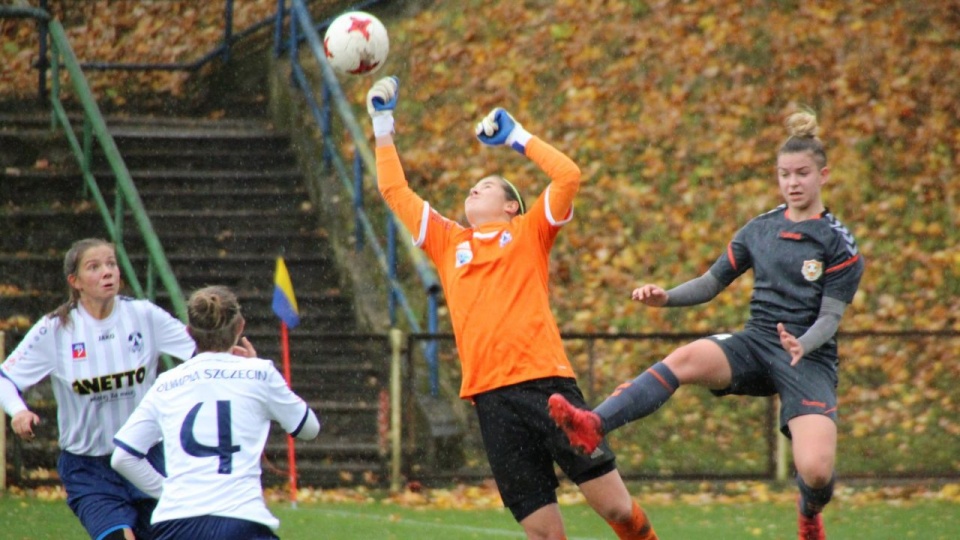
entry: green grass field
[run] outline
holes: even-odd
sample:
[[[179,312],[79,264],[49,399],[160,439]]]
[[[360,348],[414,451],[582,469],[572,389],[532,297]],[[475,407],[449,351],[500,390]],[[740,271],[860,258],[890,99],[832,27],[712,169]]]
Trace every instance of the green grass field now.
[[[329,539],[355,540],[392,539],[431,540],[525,538],[507,511],[495,509],[427,509],[403,507],[378,501],[369,503],[301,503],[294,509],[288,504],[276,504],[271,507],[282,523],[279,533],[284,540]],[[747,539],[786,540],[796,538],[794,509],[790,503],[720,503],[700,504],[675,502],[670,504],[657,503],[646,506],[661,538],[665,540],[738,540]],[[960,504],[938,500],[879,500],[874,502],[853,504],[838,501],[830,506],[825,514],[829,537],[833,539],[899,540],[903,539],[952,540],[960,537]],[[0,499],[0,537],[9,540],[64,540],[85,538],[83,529],[62,500],[50,501],[4,495]],[[562,506],[569,540],[614,539],[608,527],[583,503]]]

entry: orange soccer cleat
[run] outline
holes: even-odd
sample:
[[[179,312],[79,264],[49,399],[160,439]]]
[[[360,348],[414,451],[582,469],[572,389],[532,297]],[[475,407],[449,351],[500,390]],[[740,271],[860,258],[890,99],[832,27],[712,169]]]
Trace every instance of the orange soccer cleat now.
[[[808,517],[798,511],[798,540],[826,540],[825,530],[823,523],[822,514],[818,513],[812,517]]]
[[[592,411],[580,409],[572,405],[560,394],[552,394],[548,400],[549,414],[567,436],[572,447],[585,454],[592,454],[603,439],[600,417]]]

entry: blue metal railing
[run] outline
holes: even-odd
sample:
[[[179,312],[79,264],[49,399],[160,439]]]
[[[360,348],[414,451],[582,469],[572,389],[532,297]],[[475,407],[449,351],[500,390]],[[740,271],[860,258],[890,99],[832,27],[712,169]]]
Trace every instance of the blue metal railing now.
[[[286,0],[278,0],[275,50],[279,55],[285,48],[290,60],[293,83],[301,92],[321,133],[322,139],[322,157],[325,168],[334,172],[353,202],[355,221],[355,248],[359,251],[368,247],[372,250],[386,277],[388,292],[388,307],[391,325],[397,326],[397,312],[402,313],[411,331],[415,333],[423,332],[420,319],[412,308],[397,273],[398,261],[401,248],[415,269],[427,298],[427,333],[434,334],[438,331],[438,298],[441,291],[440,282],[432,265],[421,250],[414,245],[408,234],[397,234],[396,218],[386,209],[386,247],[382,246],[364,205],[364,180],[373,178],[374,174],[366,175],[364,171],[375,171],[375,157],[367,141],[367,137],[354,116],[352,107],[343,94],[336,76],[326,59],[318,28],[325,28],[332,20],[318,26],[314,24],[303,0],[291,0],[289,32],[286,48],[282,46],[282,21],[285,11]],[[333,135],[331,117],[335,111],[353,145],[355,150],[351,171]],[[424,352],[428,366],[430,391],[433,396],[439,395],[439,367],[436,341],[427,341]],[[298,57],[302,43],[310,51],[320,74],[320,100],[309,81]]]
[[[273,25],[275,55],[279,56],[285,51],[295,51],[290,56],[296,85],[302,91],[323,137],[322,159],[326,169],[334,171],[353,200],[355,236],[355,247],[359,251],[370,247],[386,276],[390,325],[397,326],[400,313],[413,333],[436,333],[438,329],[439,281],[433,268],[420,249],[415,247],[407,234],[397,234],[395,217],[387,210],[386,246],[382,246],[364,206],[363,191],[366,171],[375,171],[375,159],[363,131],[359,126],[332,70],[326,61],[318,29],[326,28],[333,19],[318,25],[313,23],[304,0],[290,0],[289,10],[287,0],[278,0],[276,13],[235,34],[233,27],[233,0],[225,0],[223,38],[217,46],[196,60],[177,63],[126,63],[91,61],[80,62],[79,66],[86,70],[116,70],[127,71],[150,70],[194,72],[215,59],[229,60],[232,46],[238,41],[269,25]],[[415,268],[427,297],[426,330],[422,328],[421,319],[411,306],[397,272],[400,261],[400,247]],[[356,146],[355,156],[349,168],[339,148],[333,143],[331,115],[336,112]],[[322,77],[319,101],[315,96],[296,54],[305,43],[312,52]],[[439,395],[437,342],[427,340],[424,351],[430,375],[430,390],[432,395]],[[40,25],[39,79],[38,85],[41,96],[47,96],[46,72],[51,67],[47,59],[47,27]],[[353,6],[350,10],[364,9],[384,0],[368,0]],[[284,39],[284,20],[290,19],[288,39]],[[47,8],[47,0],[40,0],[41,8]]]

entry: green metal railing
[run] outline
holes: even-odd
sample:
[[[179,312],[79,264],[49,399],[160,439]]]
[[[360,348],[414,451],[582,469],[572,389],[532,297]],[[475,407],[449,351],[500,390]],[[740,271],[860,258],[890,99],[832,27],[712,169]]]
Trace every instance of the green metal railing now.
[[[103,220],[109,239],[115,244],[118,260],[126,281],[136,297],[154,299],[158,280],[169,296],[174,313],[182,320],[186,321],[186,305],[181,288],[175,277],[134,184],[129,171],[105,122],[60,22],[43,9],[20,6],[3,6],[0,10],[0,18],[31,18],[37,21],[50,41],[51,88],[49,94],[51,110],[51,130],[61,128],[79,164],[85,188],[95,202]],[[124,221],[128,212],[135,223],[147,253],[146,284],[139,279],[124,244]],[[92,170],[92,157],[96,146],[104,154],[116,181],[115,197],[111,208]],[[79,140],[61,98],[61,70],[68,72],[74,97],[81,107],[83,123]],[[172,361],[165,357],[164,362],[168,368],[172,366]]]
[[[86,188],[97,205],[111,238],[117,246],[118,260],[136,296],[154,298],[157,277],[169,293],[174,312],[184,320],[186,309],[182,294],[124,163],[93,99],[82,70],[83,66],[76,58],[59,22],[51,18],[43,8],[16,8],[14,16],[35,18],[40,24],[40,88],[44,89],[47,69],[51,72],[50,95],[54,127],[61,126],[80,165]],[[411,305],[397,274],[398,259],[402,256],[411,264],[419,278],[427,297],[426,332],[436,332],[438,325],[439,280],[431,264],[406,234],[396,234],[394,217],[388,213],[386,246],[381,245],[380,237],[363,207],[362,195],[364,182],[372,177],[369,171],[375,171],[375,158],[348,102],[340,91],[336,77],[318,52],[322,48],[321,41],[303,0],[278,0],[277,14],[254,25],[258,29],[271,22],[275,24],[275,44],[279,52],[282,48],[282,23],[290,15],[291,49],[297,49],[302,41],[317,58],[324,97],[318,105],[298,63],[293,61],[294,78],[306,95],[318,124],[324,132],[324,161],[341,181],[346,193],[353,199],[358,249],[371,249],[386,279],[391,324],[396,325],[399,314],[414,332],[422,332],[421,316]],[[122,240],[125,213],[129,213],[137,225],[149,255],[145,287],[137,278]],[[96,142],[110,165],[117,182],[116,198],[111,209],[91,170],[91,154]],[[84,112],[81,138],[77,137],[60,98],[61,90],[60,78],[64,69],[69,73],[75,95]],[[347,132],[356,143],[356,153],[352,165],[342,157],[329,136],[330,113],[337,114]],[[104,65],[92,62],[91,69],[192,69],[197,65],[148,65],[144,64]],[[432,393],[437,391],[436,343],[428,342],[426,358],[430,368]],[[233,0],[226,0],[225,25],[230,26]],[[228,29],[220,50],[229,49],[232,31]],[[47,40],[44,35],[49,35],[50,60],[46,59]],[[378,3],[372,0],[361,5]],[[206,55],[203,62],[214,56]]]
[[[155,298],[156,278],[168,293],[175,315],[186,321],[186,304],[179,284],[175,277],[137,191],[128,169],[106,125],[60,22],[51,18],[47,24],[51,47],[51,84],[50,99],[53,129],[59,122],[80,165],[84,181],[102,216],[110,238],[116,246],[118,259],[128,283],[138,297]],[[137,226],[148,255],[146,287],[139,280],[123,242],[125,214],[128,210]],[[116,192],[112,212],[91,169],[94,140],[98,145],[108,162],[116,180]],[[61,68],[68,72],[75,96],[83,109],[82,141],[78,140],[61,98]]]

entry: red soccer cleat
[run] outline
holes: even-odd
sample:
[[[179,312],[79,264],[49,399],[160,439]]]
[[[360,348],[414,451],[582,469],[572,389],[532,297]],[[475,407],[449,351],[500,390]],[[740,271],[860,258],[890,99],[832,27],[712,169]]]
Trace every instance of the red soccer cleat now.
[[[798,511],[798,540],[826,540],[825,530],[823,523],[822,514],[818,513],[812,517],[808,517]]]
[[[549,414],[567,436],[572,447],[587,455],[592,454],[603,439],[603,434],[601,426],[601,420],[597,414],[591,411],[577,408],[572,405],[560,394],[552,394],[548,400]]]

